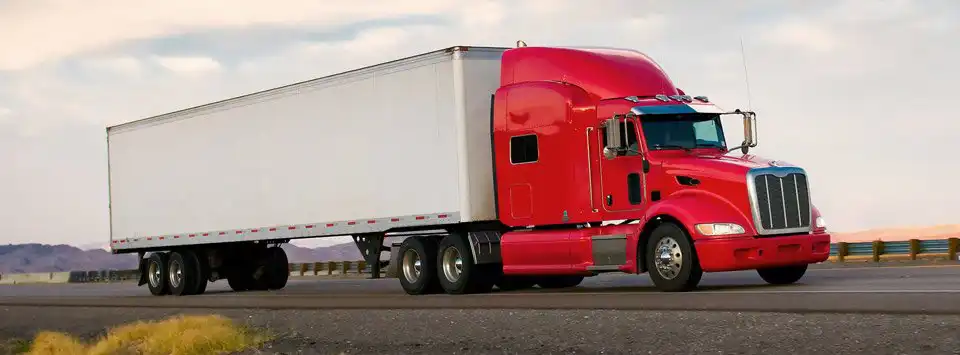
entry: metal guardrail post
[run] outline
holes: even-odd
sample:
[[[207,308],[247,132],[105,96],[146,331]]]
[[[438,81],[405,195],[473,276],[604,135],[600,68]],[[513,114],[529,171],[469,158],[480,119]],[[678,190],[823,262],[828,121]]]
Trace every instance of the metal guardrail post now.
[[[919,239],[910,239],[909,241],[910,249],[909,253],[911,261],[912,260],[917,260],[917,255],[920,254],[921,250],[921,245]]]
[[[957,260],[958,246],[960,246],[960,239],[956,238],[949,238],[948,241],[948,254],[949,258],[952,262]]]
[[[843,262],[845,261],[845,257],[849,254],[849,248],[848,243],[844,242],[840,242],[838,243],[837,244],[837,258],[839,262]]]
[[[877,240],[872,243],[873,254],[872,257],[874,262],[878,262],[880,261],[880,257],[883,253],[883,248],[884,246],[883,241]]]

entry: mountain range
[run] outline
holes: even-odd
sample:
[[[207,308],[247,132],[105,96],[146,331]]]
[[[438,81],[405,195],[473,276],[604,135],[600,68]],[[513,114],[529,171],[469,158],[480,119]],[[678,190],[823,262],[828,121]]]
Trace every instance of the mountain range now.
[[[83,246],[31,244],[0,245],[0,273],[49,272],[84,270],[119,269],[132,269],[136,267],[136,254],[112,255],[104,246],[97,244]],[[866,242],[875,240],[894,241],[912,239],[943,239],[960,236],[960,224],[931,226],[876,229],[847,233],[834,233],[833,242]],[[310,248],[289,244],[282,245],[291,263],[355,260],[362,260],[361,254],[352,242]],[[383,253],[380,259],[386,259],[388,253]]]

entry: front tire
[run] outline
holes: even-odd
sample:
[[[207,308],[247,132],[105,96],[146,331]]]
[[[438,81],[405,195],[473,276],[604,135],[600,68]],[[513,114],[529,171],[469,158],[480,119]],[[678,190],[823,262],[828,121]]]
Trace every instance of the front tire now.
[[[682,292],[695,289],[701,279],[703,272],[700,266],[698,258],[692,243],[686,232],[675,223],[665,222],[654,229],[647,242],[646,253],[646,259],[647,269],[656,288],[665,292]]]
[[[792,284],[800,280],[804,275],[808,267],[807,263],[802,265],[779,267],[774,268],[758,269],[757,271],[761,278],[769,284],[780,285]]]

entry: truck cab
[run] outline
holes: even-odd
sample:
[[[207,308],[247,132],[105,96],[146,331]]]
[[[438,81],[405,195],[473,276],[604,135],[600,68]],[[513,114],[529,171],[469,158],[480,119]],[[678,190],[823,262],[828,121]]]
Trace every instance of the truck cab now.
[[[507,50],[502,57],[501,84],[494,97],[492,124],[499,221],[512,228],[499,239],[503,273],[506,279],[565,274],[570,285],[602,272],[650,273],[655,285],[662,290],[675,291],[694,289],[702,273],[755,269],[770,283],[791,283],[801,278],[808,264],[828,259],[830,238],[818,210],[812,205],[806,172],[802,168],[749,154],[749,149],[756,146],[756,115],[752,112],[722,110],[704,96],[691,96],[675,86],[660,67],[646,55],[632,50],[525,47]],[[744,141],[732,144],[725,141],[722,115],[735,115],[743,118]]]

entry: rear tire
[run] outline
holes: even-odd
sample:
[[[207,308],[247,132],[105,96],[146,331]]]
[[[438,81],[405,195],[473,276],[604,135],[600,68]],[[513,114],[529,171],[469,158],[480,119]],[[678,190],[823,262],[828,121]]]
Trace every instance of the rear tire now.
[[[487,264],[481,265],[475,264],[471,250],[464,234],[453,233],[448,235],[441,240],[436,258],[438,267],[437,272],[441,287],[449,294],[485,293],[491,291],[495,281],[494,267],[499,264]]]
[[[683,292],[695,289],[701,279],[703,272],[700,266],[698,258],[690,238],[682,228],[672,222],[664,222],[655,228],[648,239],[645,253],[648,273],[657,289],[666,292]]]
[[[808,268],[807,264],[800,265],[762,269],[758,269],[757,272],[763,280],[770,284],[779,285],[791,284],[800,280],[804,275]]]
[[[197,279],[199,275],[199,268],[195,254],[188,251],[177,251],[170,253],[167,270],[169,287],[172,295],[177,296],[183,296],[192,294],[195,290],[197,286]]]
[[[147,259],[147,264],[144,270],[147,274],[147,282],[148,288],[152,295],[156,296],[160,296],[169,294],[168,274],[167,273],[168,256],[164,253],[152,253]]]
[[[263,267],[264,268],[262,276],[264,285],[270,290],[278,290],[284,288],[288,281],[290,273],[289,267],[288,258],[284,250],[280,247],[271,247],[266,250],[264,254]]]
[[[398,251],[399,255],[397,273],[401,286],[408,295],[417,295],[439,293],[441,289],[437,275],[437,266],[436,262],[437,246],[435,241],[424,237],[409,237],[402,242]]]

